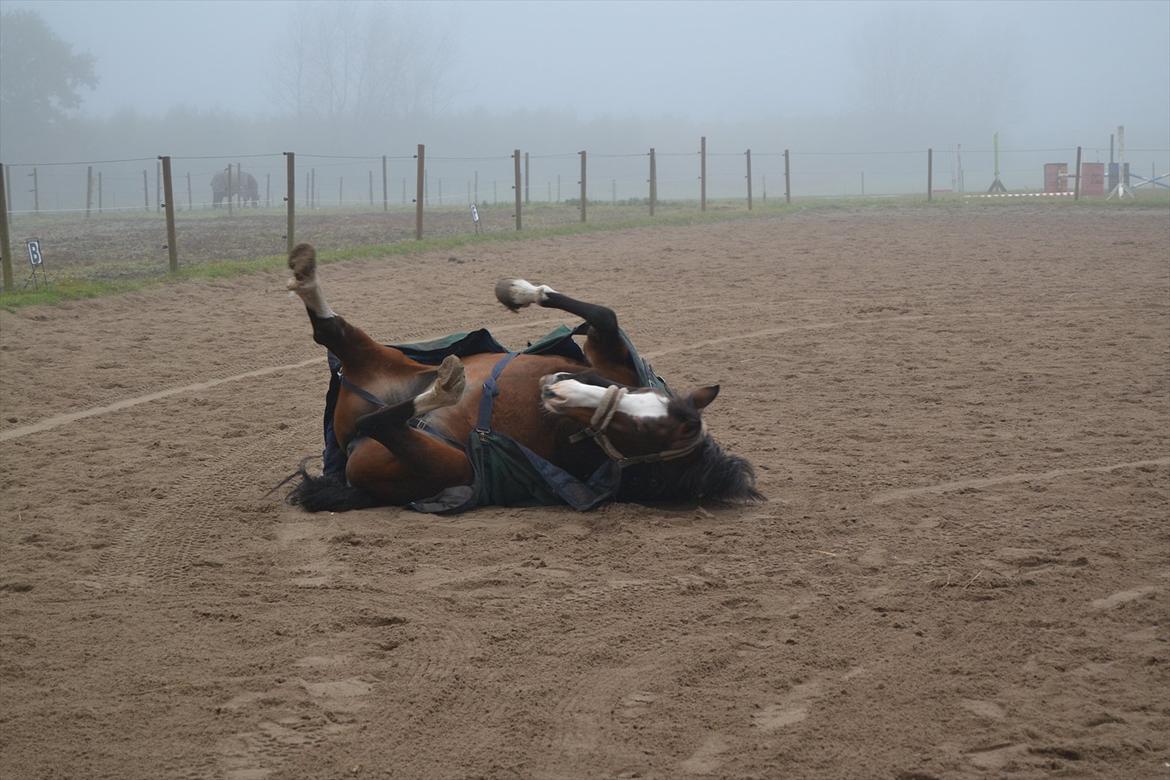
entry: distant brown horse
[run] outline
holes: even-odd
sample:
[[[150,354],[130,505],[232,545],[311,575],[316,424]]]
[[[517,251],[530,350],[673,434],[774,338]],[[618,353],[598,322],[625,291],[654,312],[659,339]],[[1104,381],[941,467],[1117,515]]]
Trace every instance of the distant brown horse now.
[[[584,318],[584,351],[571,341],[569,332],[520,354],[479,346],[474,336],[490,337],[482,330],[459,341],[453,353],[443,354],[381,345],[331,310],[321,291],[313,246],[301,243],[289,256],[293,276],[288,286],[305,303],[315,339],[341,363],[326,421],[327,443],[345,464],[316,477],[302,469],[288,500],[310,511],[355,509],[377,505],[408,505],[424,511],[457,511],[484,504],[512,505],[566,503],[584,510],[606,501],[695,501],[741,502],[761,500],[750,463],[725,453],[708,434],[700,412],[717,397],[718,385],[703,387],[683,395],[673,396],[634,351],[611,309],[575,300],[548,287],[516,279],[498,282],[495,296],[513,311],[531,304],[563,310]]]

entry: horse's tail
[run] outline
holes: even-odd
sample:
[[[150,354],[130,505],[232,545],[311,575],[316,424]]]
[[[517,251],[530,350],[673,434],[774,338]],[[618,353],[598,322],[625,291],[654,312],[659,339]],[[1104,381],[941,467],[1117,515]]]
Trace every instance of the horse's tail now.
[[[369,493],[359,488],[351,486],[342,478],[332,475],[313,476],[308,473],[302,463],[292,478],[300,478],[286,498],[288,503],[299,506],[309,512],[330,511],[345,511],[368,508],[378,504],[377,500]]]

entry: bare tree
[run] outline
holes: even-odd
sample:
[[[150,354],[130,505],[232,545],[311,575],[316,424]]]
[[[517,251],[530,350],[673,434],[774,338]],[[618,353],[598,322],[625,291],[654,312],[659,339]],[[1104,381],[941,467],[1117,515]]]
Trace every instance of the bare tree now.
[[[273,96],[280,108],[300,118],[382,120],[427,116],[439,110],[449,89],[447,85],[448,40],[428,18],[425,6],[382,4],[361,4],[347,1],[332,3],[307,3],[298,5],[289,21],[285,38],[280,43],[271,80]]]
[[[991,126],[1013,107],[1023,79],[1028,76],[1016,69],[1010,30],[997,27],[989,21],[974,25],[960,23],[947,5],[903,5],[874,4],[862,32],[853,43],[858,67],[861,109],[884,124],[906,128],[915,125],[927,127],[942,120],[950,126]]]

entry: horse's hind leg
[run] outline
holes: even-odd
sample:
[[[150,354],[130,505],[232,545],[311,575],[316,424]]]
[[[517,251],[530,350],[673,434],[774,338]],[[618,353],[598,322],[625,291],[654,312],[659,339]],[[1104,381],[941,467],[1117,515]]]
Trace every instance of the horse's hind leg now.
[[[325,299],[318,277],[315,250],[310,244],[298,244],[289,255],[288,266],[294,273],[286,286],[303,301],[312,324],[314,341],[324,346],[340,359],[348,371],[353,372],[363,365],[376,362],[382,364],[394,360],[394,355],[372,339],[362,330],[352,325],[334,312]]]
[[[315,252],[312,246],[301,243],[290,254],[288,263],[294,274],[287,287],[303,301],[313,328],[313,340],[326,347],[339,361],[346,381],[340,387],[333,419],[334,435],[339,446],[344,448],[352,436],[357,417],[375,408],[377,402],[393,404],[411,397],[421,376],[434,373],[434,368],[409,359],[401,351],[378,344],[362,330],[335,313],[326,301],[318,278]],[[379,401],[370,402],[371,394]],[[359,388],[366,393],[357,392],[353,388]]]
[[[505,306],[514,311],[535,303],[541,307],[558,309],[577,315],[590,325],[585,346],[586,356],[597,371],[616,381],[629,385],[638,385],[637,373],[631,356],[620,331],[616,314],[609,307],[577,300],[556,291],[547,285],[534,285],[522,279],[507,279],[498,281],[494,292],[498,300]]]
[[[388,444],[369,439],[359,440],[352,450],[347,463],[346,478],[349,484],[375,497],[378,502],[400,506],[416,500],[432,496],[449,487],[471,484],[474,476],[470,462],[462,450],[420,431],[401,425],[397,435],[388,439]]]

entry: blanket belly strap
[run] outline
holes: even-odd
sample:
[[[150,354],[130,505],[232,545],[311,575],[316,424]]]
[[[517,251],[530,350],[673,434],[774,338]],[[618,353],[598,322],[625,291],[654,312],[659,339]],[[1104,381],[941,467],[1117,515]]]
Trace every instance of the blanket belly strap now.
[[[495,364],[488,379],[484,383],[479,408],[476,428],[476,432],[482,437],[491,432],[491,422],[493,413],[494,401],[500,392],[498,384],[499,378],[506,367],[519,353],[509,352]]]

